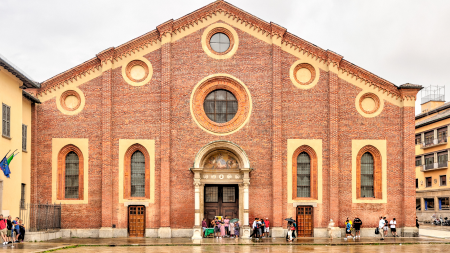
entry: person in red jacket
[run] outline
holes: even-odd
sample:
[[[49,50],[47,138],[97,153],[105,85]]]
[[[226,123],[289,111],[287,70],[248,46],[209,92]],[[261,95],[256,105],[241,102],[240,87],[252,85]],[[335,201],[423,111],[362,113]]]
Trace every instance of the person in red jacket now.
[[[3,245],[8,244],[7,233],[7,220],[5,219],[4,218],[2,214],[0,214],[0,234],[3,240]]]
[[[267,218],[264,220],[265,226],[264,230],[266,231],[263,231],[263,235],[265,235],[265,237],[269,237],[270,229],[269,231],[270,225],[270,223],[269,218]]]

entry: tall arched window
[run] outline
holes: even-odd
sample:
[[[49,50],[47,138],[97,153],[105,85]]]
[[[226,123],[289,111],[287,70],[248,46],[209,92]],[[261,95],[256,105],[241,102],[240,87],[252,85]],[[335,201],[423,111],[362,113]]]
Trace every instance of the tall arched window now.
[[[131,157],[131,197],[145,197],[145,159],[144,155],[141,151],[137,150],[138,151],[135,151]]]
[[[365,152],[361,158],[361,197],[374,197],[374,160],[372,154],[368,152]]]
[[[78,199],[79,197],[79,160],[78,156],[75,152],[71,151],[67,155],[65,159],[65,198],[68,199]]]
[[[311,184],[311,161],[310,156],[305,152],[303,152],[298,155],[297,160],[297,197],[311,197],[311,190],[310,192]]]

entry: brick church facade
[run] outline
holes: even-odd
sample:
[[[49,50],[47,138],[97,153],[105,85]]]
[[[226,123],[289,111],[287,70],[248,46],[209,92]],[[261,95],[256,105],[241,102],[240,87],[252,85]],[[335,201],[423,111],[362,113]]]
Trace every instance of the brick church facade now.
[[[414,107],[416,95],[422,86],[407,84],[397,86],[347,61],[335,52],[324,50],[290,33],[284,28],[272,22],[268,23],[223,1],[217,1],[176,20],[169,20],[152,31],[122,45],[102,51],[93,58],[42,83],[36,94],[42,104],[36,105],[32,115],[33,126],[32,183],[32,203],[52,202],[62,204],[62,227],[74,236],[106,237],[129,236],[200,238],[202,219],[223,216],[240,219],[243,237],[248,237],[251,224],[255,217],[270,219],[272,236],[283,237],[286,226],[285,218],[291,217],[299,222],[299,235],[324,237],[331,218],[335,224],[334,230],[338,235],[347,217],[363,219],[363,228],[372,234],[380,216],[396,217],[404,236],[415,235]]]

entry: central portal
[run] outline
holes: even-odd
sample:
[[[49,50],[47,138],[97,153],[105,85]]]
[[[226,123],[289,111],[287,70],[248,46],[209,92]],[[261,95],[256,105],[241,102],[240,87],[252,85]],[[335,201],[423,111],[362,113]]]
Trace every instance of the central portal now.
[[[231,218],[239,218],[239,189],[237,185],[211,185],[207,184],[204,188],[204,214],[207,219],[208,225],[210,224],[211,220],[213,220],[215,216],[225,216]]]

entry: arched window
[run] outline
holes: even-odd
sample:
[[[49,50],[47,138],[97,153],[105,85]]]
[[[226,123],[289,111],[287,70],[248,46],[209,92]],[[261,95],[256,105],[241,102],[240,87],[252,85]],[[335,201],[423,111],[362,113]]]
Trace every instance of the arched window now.
[[[317,157],[316,153],[313,148],[307,145],[302,145],[295,150],[292,156],[292,199],[311,199],[315,200],[318,199],[318,166]]]
[[[311,161],[310,156],[305,152],[303,152],[298,155],[297,160],[297,197],[311,197],[310,187],[311,185],[310,179],[311,179],[310,175],[311,169]]]
[[[68,199],[78,199],[79,195],[79,160],[78,155],[74,152],[72,151],[67,154],[65,161],[65,198]]]
[[[374,197],[374,160],[372,155],[368,152],[365,152],[361,158],[361,197]]]
[[[138,150],[134,152],[131,158],[131,197],[145,197],[145,158],[142,152]]]
[[[61,149],[58,155],[58,174],[57,199],[60,200],[68,199],[73,200],[83,200],[84,182],[83,183],[84,171],[84,161],[83,154],[79,148],[74,145],[70,144]]]
[[[358,153],[356,160],[357,164],[356,177],[356,187],[357,198],[369,198],[382,199],[382,175],[381,154],[378,149],[371,145],[367,145],[362,148]]]

